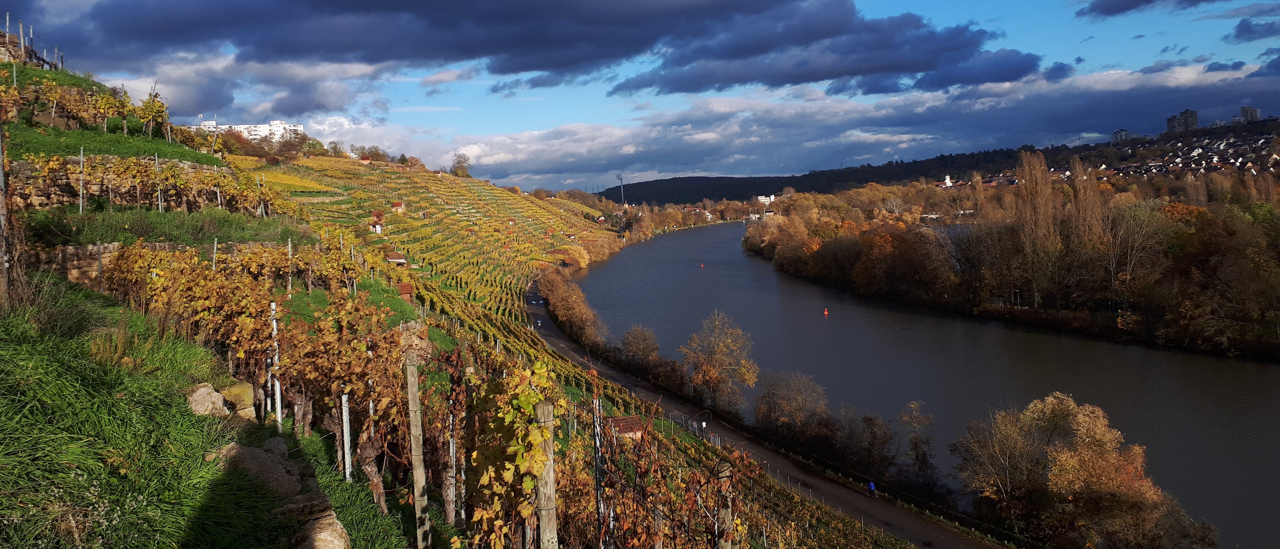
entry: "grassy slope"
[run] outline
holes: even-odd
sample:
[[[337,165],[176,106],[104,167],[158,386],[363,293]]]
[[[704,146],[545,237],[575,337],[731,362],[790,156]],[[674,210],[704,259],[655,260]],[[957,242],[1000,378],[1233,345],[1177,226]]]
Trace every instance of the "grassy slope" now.
[[[0,547],[108,546],[113,547],[286,547],[298,524],[270,513],[284,502],[242,475],[225,473],[203,456],[234,440],[256,445],[272,433],[268,429],[238,433],[216,420],[188,412],[182,390],[202,381],[220,387],[233,382],[208,350],[180,339],[160,336],[144,319],[91,294],[46,277],[31,304],[0,315]],[[398,517],[380,514],[363,484],[345,484],[334,469],[332,448],[313,436],[294,457],[310,460],[357,547],[405,547]],[[113,352],[102,352],[104,342],[125,343]]]
[[[6,142],[7,156],[10,160],[21,160],[25,154],[57,155],[66,157],[79,156],[82,146],[86,155],[108,155],[122,157],[152,157],[156,155],[163,159],[181,160],[205,165],[224,166],[223,162],[214,156],[196,151],[178,143],[170,143],[164,140],[132,135],[126,136],[121,133],[104,133],[100,130],[88,129],[65,131],[45,126],[28,126],[21,124],[10,124],[5,127],[10,139]]]
[[[109,88],[105,85],[100,83],[89,77],[82,76],[66,71],[51,71],[23,65],[7,64],[0,64],[0,71],[9,76],[0,85],[12,85],[12,71],[16,65],[18,86],[23,87],[32,85],[41,80],[52,79],[59,85],[79,88],[98,93],[109,93]]]
[[[216,237],[220,243],[266,241],[285,243],[290,238],[296,246],[313,242],[309,228],[279,216],[271,218],[257,218],[233,214],[219,209],[210,209],[190,214],[178,211],[159,212],[153,209],[117,208],[113,212],[93,211],[80,216],[73,205],[62,208],[20,213],[26,224],[30,243],[51,247],[61,245],[86,245],[102,242],[121,242],[128,246],[141,238],[151,242],[171,242],[186,245],[210,245]]]

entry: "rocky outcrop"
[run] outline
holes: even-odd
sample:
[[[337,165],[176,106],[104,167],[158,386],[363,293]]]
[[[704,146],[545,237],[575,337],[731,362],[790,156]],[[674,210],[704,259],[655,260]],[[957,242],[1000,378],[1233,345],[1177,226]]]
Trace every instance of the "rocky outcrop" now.
[[[223,447],[217,453],[225,470],[241,471],[251,478],[261,483],[277,495],[284,498],[289,498],[299,494],[302,488],[300,478],[301,468],[299,464],[279,457],[263,449],[246,446],[233,442]]]
[[[188,404],[193,413],[200,415],[207,415],[221,418],[229,415],[223,396],[208,383],[200,383],[187,395]]]
[[[243,419],[250,420],[254,420],[256,416],[254,405],[254,400],[255,390],[252,384],[245,382],[238,382],[222,391],[223,396],[233,409],[234,415]]]
[[[292,548],[319,549],[351,549],[350,539],[345,529],[334,513],[331,501],[320,489],[313,471],[309,467],[287,459],[288,452],[286,440],[276,437],[267,440],[260,449],[233,443],[229,444],[210,457],[222,460],[221,464],[227,470],[241,471],[251,478],[263,484],[280,497],[287,498],[287,503],[273,512],[280,515],[291,517],[304,523],[291,542]]]

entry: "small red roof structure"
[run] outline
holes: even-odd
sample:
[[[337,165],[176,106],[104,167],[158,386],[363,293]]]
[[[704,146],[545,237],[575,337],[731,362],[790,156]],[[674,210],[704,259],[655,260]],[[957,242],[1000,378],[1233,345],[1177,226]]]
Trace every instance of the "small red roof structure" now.
[[[634,415],[630,416],[611,418],[606,420],[607,425],[614,429],[617,435],[636,440],[643,438],[644,429],[646,422],[644,418]]]
[[[397,292],[404,301],[411,303],[413,302],[413,285],[410,283],[397,283],[395,285]]]
[[[404,202],[400,201],[396,201],[391,203],[391,208],[393,212],[404,214],[405,210]]]
[[[398,266],[402,266],[407,264],[407,260],[403,254],[399,252],[388,252],[386,256],[387,261]]]

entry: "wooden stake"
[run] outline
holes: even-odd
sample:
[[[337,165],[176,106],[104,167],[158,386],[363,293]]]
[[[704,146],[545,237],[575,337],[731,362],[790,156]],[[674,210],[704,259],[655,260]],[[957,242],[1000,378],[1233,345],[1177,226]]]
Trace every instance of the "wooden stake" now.
[[[414,506],[417,546],[421,548],[430,547],[430,533],[431,521],[426,509],[427,496],[426,491],[426,473],[423,458],[423,440],[422,415],[417,365],[406,361],[405,367],[410,428],[411,464],[413,474],[414,492],[413,502]]]
[[[540,549],[558,549],[555,467],[555,445],[554,436],[547,436],[540,444],[540,448],[547,457],[545,468],[538,478],[535,504],[538,520]],[[535,405],[535,413],[539,425],[553,433],[554,427],[554,405],[549,399]]]
[[[7,304],[9,296],[9,278],[10,262],[8,245],[9,239],[8,208],[8,189],[2,160],[0,160],[0,302]],[[0,159],[2,159],[4,154],[3,137],[3,130],[0,128]]]

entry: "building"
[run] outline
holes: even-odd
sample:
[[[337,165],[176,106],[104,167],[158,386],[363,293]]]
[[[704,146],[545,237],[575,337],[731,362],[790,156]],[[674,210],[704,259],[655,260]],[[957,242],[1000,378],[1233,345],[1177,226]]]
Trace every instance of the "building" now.
[[[775,195],[764,196],[763,195],[759,196],[756,196],[755,199],[760,202],[764,205],[767,206],[772,203],[775,199]]]
[[[1110,141],[1111,144],[1114,145],[1130,140],[1132,136],[1128,130],[1124,129],[1117,129],[1112,133]]]
[[[218,133],[229,130],[234,130],[250,140],[265,138],[276,141],[304,133],[304,126],[300,124],[289,124],[284,121],[278,120],[271,121],[267,124],[245,125],[219,125],[216,120],[206,120],[201,122],[198,128],[210,133]]]
[[[1247,106],[1242,106],[1240,110],[1240,119],[1245,123],[1261,121],[1260,110],[1256,108]]]
[[[1186,109],[1180,113],[1167,119],[1167,132],[1182,132],[1191,131],[1199,128],[1197,111]]]

